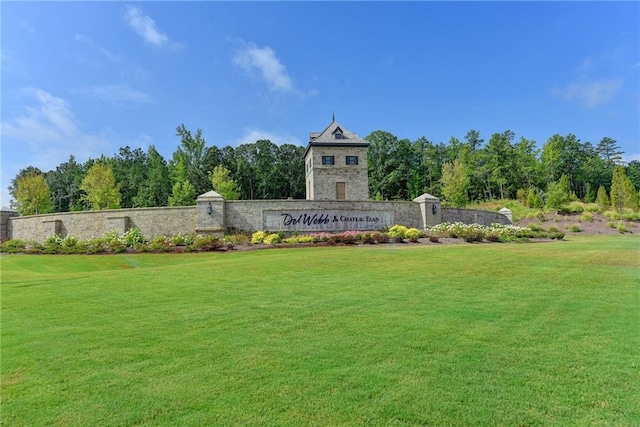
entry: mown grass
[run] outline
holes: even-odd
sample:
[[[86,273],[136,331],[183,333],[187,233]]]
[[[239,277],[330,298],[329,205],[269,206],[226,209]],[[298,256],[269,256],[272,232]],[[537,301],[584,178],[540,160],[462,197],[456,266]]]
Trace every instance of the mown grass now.
[[[545,425],[640,425],[640,380],[639,239],[634,236],[572,236],[568,242],[434,246],[400,245],[282,249],[232,253],[88,256],[2,256],[2,425]]]

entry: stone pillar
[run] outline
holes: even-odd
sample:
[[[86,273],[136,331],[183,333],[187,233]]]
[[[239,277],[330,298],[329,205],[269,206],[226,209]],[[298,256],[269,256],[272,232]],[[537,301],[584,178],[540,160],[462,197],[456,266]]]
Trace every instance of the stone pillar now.
[[[511,210],[505,207],[501,209],[498,212],[504,215],[508,219],[511,224],[513,223],[512,212]]]
[[[422,220],[422,228],[425,229],[438,224],[442,223],[442,211],[440,201],[437,197],[425,193],[412,200],[420,205],[420,209]]]
[[[116,230],[121,237],[128,231],[129,219],[127,216],[121,216],[119,217],[107,217],[106,228],[105,232],[113,230]]]
[[[197,197],[196,216],[196,233],[201,234],[224,234],[225,228],[225,200],[220,194],[214,191],[210,191]]]
[[[11,228],[9,218],[19,216],[18,212],[10,210],[0,210],[0,241],[8,240],[12,238]]]
[[[61,235],[61,228],[62,220],[46,220],[42,222],[42,230],[45,237],[51,237],[57,235]]]

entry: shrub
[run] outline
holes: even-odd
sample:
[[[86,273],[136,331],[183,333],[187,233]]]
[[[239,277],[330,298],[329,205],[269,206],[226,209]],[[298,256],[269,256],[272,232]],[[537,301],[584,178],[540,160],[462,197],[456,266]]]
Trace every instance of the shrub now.
[[[114,241],[116,241],[120,239],[119,235],[117,230],[113,229],[108,231],[103,234],[102,239],[104,242],[108,244]]]
[[[269,234],[264,231],[256,231],[256,232],[252,234],[251,241],[252,245],[253,244],[263,243],[265,238]]]
[[[483,240],[485,235],[484,229],[476,228],[472,228],[470,227],[461,231],[458,235],[467,242],[479,242]]]
[[[79,244],[79,240],[77,237],[68,235],[64,238],[61,243],[61,246],[65,248],[76,248],[80,246]]]
[[[374,233],[368,232],[367,233],[363,233],[359,235],[359,237],[360,241],[364,244],[374,244],[375,242]]]
[[[104,240],[105,239],[99,238],[92,238],[85,242],[84,247],[86,254],[92,254],[105,253],[107,250],[107,245]]]
[[[166,252],[173,251],[174,246],[166,236],[157,236],[149,243],[149,247],[151,251],[158,252]]]
[[[235,245],[247,245],[251,243],[251,236],[250,236],[246,234],[230,234],[232,235],[227,235],[224,237],[224,241]]]
[[[549,238],[558,240],[562,240],[564,238],[565,234],[561,232],[557,231],[558,232],[551,232],[548,234]]]
[[[599,212],[600,209],[597,203],[589,203],[585,205],[584,209],[585,211],[594,213]]]
[[[617,228],[618,232],[622,234],[627,232],[629,231],[628,229],[622,221],[618,223]]]
[[[389,229],[388,234],[390,238],[406,238],[408,229],[407,227],[400,225],[394,225]]]
[[[430,242],[434,243],[438,243],[439,242],[439,238],[438,236],[434,234],[430,234],[428,237]]]
[[[0,246],[0,252],[7,253],[21,253],[25,252],[26,246],[26,242],[18,239],[11,239],[3,242]]]
[[[110,242],[109,242],[107,246],[108,247],[108,251],[112,253],[121,253],[125,251],[126,250],[126,246],[124,242],[120,240],[114,240]]]
[[[219,237],[214,235],[203,236],[199,235],[194,237],[192,242],[185,247],[185,250],[189,252],[198,251],[213,251],[217,250],[221,248],[222,244]]]
[[[496,234],[491,233],[486,235],[485,234],[485,239],[490,242],[500,242],[500,236]]]
[[[191,245],[195,242],[195,237],[192,235],[183,235],[179,233],[172,236],[168,240],[172,245],[177,246],[184,246]]]
[[[122,240],[127,247],[134,247],[138,245],[146,243],[147,239],[143,235],[137,226],[127,230],[122,238]]]
[[[333,235],[332,239],[335,243],[354,244],[356,243],[358,239],[358,235],[356,231],[346,231],[341,233]]]
[[[635,212],[629,209],[625,209],[625,211],[623,214],[623,219],[630,221],[635,221],[640,220],[640,212]]]
[[[582,231],[579,224],[573,224],[568,227],[568,229],[569,231],[574,232],[580,232]]]
[[[389,241],[389,236],[385,233],[379,232],[375,232],[377,233],[374,233],[373,237],[376,243],[388,243]]]
[[[548,232],[551,233],[556,233],[560,231],[557,227],[553,226],[552,226],[548,228]]]
[[[264,237],[263,242],[263,243],[268,244],[274,244],[281,243],[282,239],[280,235],[277,233],[271,233]]]
[[[544,231],[544,228],[534,223],[531,223],[527,225],[528,228],[533,231]]]
[[[607,224],[608,227],[611,228],[616,228],[616,226],[614,222],[612,221],[608,221]]]
[[[581,217],[582,220],[592,222],[594,219],[593,214],[589,212],[584,212]]]
[[[405,237],[409,239],[410,241],[415,243],[418,242],[418,239],[424,237],[424,233],[420,230],[416,228],[410,228],[405,232]]]
[[[584,204],[580,202],[575,201],[564,205],[559,208],[558,212],[564,214],[571,214],[582,213],[584,210]]]

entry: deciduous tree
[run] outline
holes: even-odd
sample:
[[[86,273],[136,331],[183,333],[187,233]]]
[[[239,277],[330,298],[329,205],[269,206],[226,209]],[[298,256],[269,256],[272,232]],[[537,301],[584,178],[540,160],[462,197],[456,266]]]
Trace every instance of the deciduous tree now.
[[[231,178],[229,170],[223,166],[216,166],[210,175],[211,182],[214,190],[226,200],[237,200],[239,196],[240,192],[239,188],[236,182]]]
[[[111,165],[103,161],[99,161],[92,166],[88,171],[81,184],[81,188],[85,193],[83,198],[92,210],[113,209],[120,208],[121,195],[120,192],[120,185],[116,183],[114,173]]]
[[[462,207],[466,205],[468,201],[467,191],[469,184],[469,179],[466,173],[465,169],[460,160],[456,160],[452,163],[448,162],[443,165],[441,183],[442,181],[442,191],[445,198],[452,205],[456,207]]]
[[[17,179],[15,193],[17,211],[22,215],[31,215],[42,214],[52,212],[52,205],[50,197],[50,191],[45,179],[44,174],[27,174]]]

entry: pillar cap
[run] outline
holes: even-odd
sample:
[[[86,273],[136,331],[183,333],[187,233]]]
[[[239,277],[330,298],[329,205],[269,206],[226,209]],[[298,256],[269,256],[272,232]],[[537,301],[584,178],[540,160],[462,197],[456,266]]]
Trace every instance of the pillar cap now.
[[[197,201],[221,201],[225,199],[218,193],[212,190],[210,191],[200,195],[197,197]]]
[[[440,200],[436,197],[432,195],[427,193],[424,193],[412,200],[415,202],[439,202]]]

